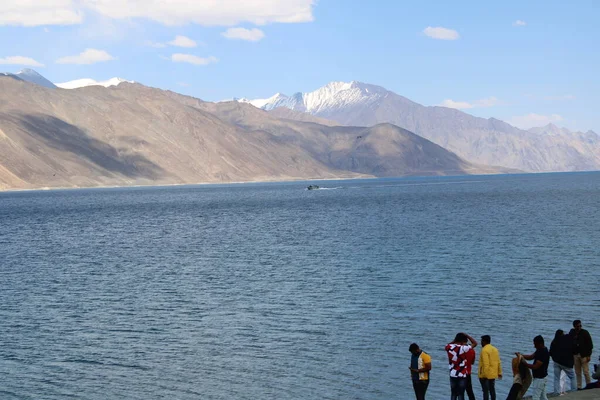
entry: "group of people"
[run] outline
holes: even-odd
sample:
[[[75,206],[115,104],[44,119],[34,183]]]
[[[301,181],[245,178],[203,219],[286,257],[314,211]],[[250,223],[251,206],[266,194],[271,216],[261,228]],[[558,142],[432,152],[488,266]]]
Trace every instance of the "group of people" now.
[[[548,351],[543,337],[539,335],[532,340],[535,350],[532,354],[516,353],[512,361],[513,384],[506,400],[520,400],[531,386],[533,400],[547,400],[546,389],[549,362],[552,357],[554,365],[554,393],[565,393],[561,388],[561,374],[566,374],[570,381],[570,389],[574,390],[595,387],[600,387],[598,382],[592,383],[589,367],[593,346],[592,338],[587,330],[583,329],[581,320],[575,320],[569,333],[565,334],[563,330],[558,329]],[[463,332],[457,334],[453,340],[444,347],[448,357],[451,395],[451,400],[465,400],[465,392],[470,400],[475,400],[471,376],[476,357],[475,347],[479,344],[473,337]],[[484,334],[481,338],[481,349],[477,373],[484,400],[496,400],[495,380],[502,379],[502,366],[498,349],[491,344],[491,337]],[[410,368],[413,387],[417,400],[425,400],[432,366],[431,357],[421,349],[418,344],[412,343],[408,348],[412,355]],[[599,378],[600,371],[596,371],[592,377]],[[585,378],[586,387],[582,386]]]

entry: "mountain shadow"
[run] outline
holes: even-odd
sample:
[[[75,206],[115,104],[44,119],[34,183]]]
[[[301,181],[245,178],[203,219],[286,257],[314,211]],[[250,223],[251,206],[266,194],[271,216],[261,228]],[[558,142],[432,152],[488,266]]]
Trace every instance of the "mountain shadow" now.
[[[160,167],[142,155],[134,153],[125,148],[117,148],[90,136],[83,130],[58,118],[49,115],[39,114],[22,115],[7,117],[15,123],[23,127],[24,131],[33,138],[41,141],[48,147],[61,151],[69,152],[109,172],[121,174],[129,178],[139,178],[156,179],[165,175],[165,171]]]

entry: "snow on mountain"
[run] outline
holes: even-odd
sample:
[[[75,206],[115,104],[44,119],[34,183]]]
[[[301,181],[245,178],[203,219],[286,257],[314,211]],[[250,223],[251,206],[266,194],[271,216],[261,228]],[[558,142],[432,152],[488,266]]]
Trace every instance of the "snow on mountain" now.
[[[379,86],[353,81],[349,82],[332,82],[312,92],[295,94],[291,96],[279,94],[268,99],[244,100],[250,104],[268,111],[278,107],[285,107],[297,112],[305,112],[317,117],[333,121],[343,125],[367,127],[385,123],[390,123],[415,133],[449,150],[470,161],[485,165],[497,165],[525,171],[560,171],[595,170],[600,168],[600,137],[592,132],[583,133],[579,132],[572,133],[565,129],[552,126],[526,131],[494,118],[480,118],[455,109],[437,106],[424,106]]]
[[[61,83],[56,83],[55,85],[60,88],[65,89],[74,89],[91,86],[101,86],[106,87],[117,86],[121,83],[126,82],[130,83],[134,83],[134,82],[115,77],[105,81],[98,81],[88,78],[75,80],[67,82]]]
[[[349,106],[360,105],[365,106],[374,103],[387,96],[389,92],[385,89],[379,86],[354,81],[350,82],[332,82],[312,92],[306,93],[296,93],[290,96],[278,93],[267,99],[257,99],[253,100],[241,99],[235,99],[240,102],[249,103],[257,107],[268,111],[280,107],[285,107],[296,111],[317,114],[325,112],[329,109],[337,109]]]
[[[288,97],[280,93],[278,93],[273,96],[267,99],[263,99],[249,100],[245,101],[251,104],[258,108],[270,107],[268,109],[276,108],[287,101]]]
[[[15,77],[18,79],[39,85],[44,87],[51,88],[57,88],[54,84],[41,75],[35,71],[31,69],[24,69],[19,72],[15,74],[11,73],[2,73],[2,75]]]

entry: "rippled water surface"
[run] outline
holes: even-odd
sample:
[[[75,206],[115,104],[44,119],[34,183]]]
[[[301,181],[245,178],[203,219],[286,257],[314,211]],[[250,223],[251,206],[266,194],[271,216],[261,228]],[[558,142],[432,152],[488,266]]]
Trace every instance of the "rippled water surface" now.
[[[156,188],[76,190],[0,193],[0,399],[412,399],[408,345],[415,340],[434,358],[428,399],[448,398],[449,388],[443,347],[460,330],[477,337],[488,333],[501,353],[507,379],[510,375],[510,358],[513,351],[533,351],[532,338],[540,333],[550,341],[556,328],[568,329],[577,317],[600,343],[598,274],[600,267],[600,173],[370,180],[317,183],[327,190],[306,191],[306,183],[289,183]],[[510,378],[498,383],[499,399],[507,395]]]

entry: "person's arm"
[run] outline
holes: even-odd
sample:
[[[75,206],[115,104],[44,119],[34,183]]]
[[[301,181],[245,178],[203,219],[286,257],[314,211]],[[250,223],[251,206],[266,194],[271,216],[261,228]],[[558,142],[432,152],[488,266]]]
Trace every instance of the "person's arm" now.
[[[502,365],[500,357],[498,352],[496,352],[495,356],[496,356],[498,364],[498,378],[501,379],[502,379]]]
[[[516,353],[514,353],[518,356],[516,357],[520,356],[527,360],[533,360],[535,357],[535,353],[529,355],[525,355],[518,352]]]
[[[431,362],[431,356],[427,355],[429,354],[424,353],[423,356],[423,368],[422,368],[417,372],[428,372],[430,371],[432,367]]]
[[[528,368],[534,370],[538,369],[542,367],[544,363],[540,360],[537,360],[535,363],[531,364],[527,364]]]
[[[476,347],[478,343],[474,338],[469,335],[465,333],[465,334],[467,337],[470,343],[472,348],[474,348]]]
[[[483,377],[487,378],[489,375],[490,364],[491,362],[490,355],[488,351],[485,351],[486,348],[484,347],[481,352],[480,355],[480,370],[482,374]]]
[[[432,366],[431,362],[426,362],[428,363],[424,363],[424,368],[421,369],[416,372],[429,372],[431,370]]]

